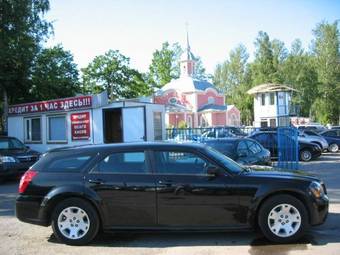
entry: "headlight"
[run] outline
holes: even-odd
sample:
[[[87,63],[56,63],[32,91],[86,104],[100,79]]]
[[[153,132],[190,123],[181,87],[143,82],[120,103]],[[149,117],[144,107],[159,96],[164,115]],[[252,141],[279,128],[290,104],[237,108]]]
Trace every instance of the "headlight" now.
[[[314,197],[318,198],[322,197],[325,193],[324,194],[324,190],[322,186],[319,182],[314,181],[310,184],[309,188],[312,193],[314,196]]]
[[[0,163],[14,163],[18,161],[13,157],[9,156],[1,156],[0,159]]]

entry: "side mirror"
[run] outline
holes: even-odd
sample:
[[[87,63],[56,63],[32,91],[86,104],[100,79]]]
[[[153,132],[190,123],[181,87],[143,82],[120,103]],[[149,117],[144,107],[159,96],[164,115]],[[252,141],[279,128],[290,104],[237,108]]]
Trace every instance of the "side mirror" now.
[[[219,168],[215,166],[209,166],[207,170],[207,174],[210,176],[217,176],[219,173]]]
[[[30,146],[26,145],[24,146],[28,149],[30,149]]]

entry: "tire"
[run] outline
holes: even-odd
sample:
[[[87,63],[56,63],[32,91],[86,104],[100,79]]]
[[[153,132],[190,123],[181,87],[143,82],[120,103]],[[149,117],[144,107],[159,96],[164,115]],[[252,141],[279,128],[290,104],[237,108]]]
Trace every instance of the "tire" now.
[[[71,245],[83,245],[87,244],[93,240],[97,234],[99,229],[100,221],[97,213],[94,207],[88,202],[82,199],[78,198],[69,198],[64,200],[57,204],[53,211],[52,216],[52,227],[54,234],[58,240],[66,244]]]
[[[329,152],[335,153],[336,152],[339,150],[339,146],[335,143],[331,143],[333,144],[330,144],[328,148]]]
[[[283,194],[285,195],[278,195],[268,198],[261,207],[258,214],[258,223],[261,230],[264,235],[268,240],[279,243],[288,243],[296,241],[302,237],[306,232],[308,230],[309,226],[308,214],[306,209],[302,202],[293,196]]]
[[[300,160],[305,161],[303,162],[308,162],[313,159],[312,153],[311,151],[307,149],[304,149],[300,151]]]

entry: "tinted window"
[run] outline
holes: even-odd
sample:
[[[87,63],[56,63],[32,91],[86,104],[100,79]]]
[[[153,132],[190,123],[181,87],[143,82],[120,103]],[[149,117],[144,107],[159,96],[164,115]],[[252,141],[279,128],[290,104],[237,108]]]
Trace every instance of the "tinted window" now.
[[[244,156],[248,155],[248,148],[245,142],[246,141],[241,141],[238,145],[237,149],[238,155],[242,155]]]
[[[206,174],[206,170],[209,162],[197,155],[189,152],[173,151],[157,151],[159,152],[154,152],[156,160],[156,172],[160,173],[169,174],[191,174],[195,175],[200,174]]]
[[[325,136],[329,136],[333,137],[337,136],[337,132],[335,131],[328,131],[324,133]]]
[[[18,140],[14,138],[6,138],[4,139],[0,139],[0,149],[24,149],[25,147],[25,145],[21,142]]]
[[[52,154],[48,156],[50,157],[45,157],[40,161],[45,161],[46,164],[44,164],[43,171],[72,171],[77,172],[81,171],[84,166],[89,162],[92,157],[91,155],[80,155],[64,156],[60,156],[54,157],[52,152]]]
[[[102,160],[99,163],[96,170],[100,172],[111,173],[146,173],[147,169],[145,165],[145,156],[144,152],[120,152],[118,153],[114,153],[107,156]]]
[[[256,143],[251,141],[246,141],[247,144],[250,152],[254,154],[259,153],[261,151],[261,147]]]

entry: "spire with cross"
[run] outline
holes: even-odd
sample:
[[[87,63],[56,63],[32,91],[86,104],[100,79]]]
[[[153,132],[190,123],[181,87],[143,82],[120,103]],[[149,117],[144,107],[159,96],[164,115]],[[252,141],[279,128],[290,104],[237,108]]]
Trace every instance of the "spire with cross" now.
[[[189,42],[189,37],[188,24],[187,22],[185,23],[186,29],[186,48],[183,53],[181,57],[180,63],[181,69],[181,77],[185,77],[187,76],[192,77],[194,73],[195,63],[196,62],[195,59],[194,55],[192,54]]]

